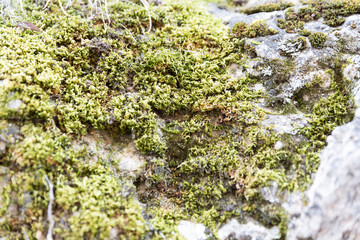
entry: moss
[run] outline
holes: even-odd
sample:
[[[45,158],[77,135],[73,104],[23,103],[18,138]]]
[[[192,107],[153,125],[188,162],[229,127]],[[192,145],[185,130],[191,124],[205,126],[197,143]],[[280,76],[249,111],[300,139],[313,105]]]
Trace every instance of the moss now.
[[[67,12],[69,16],[64,16],[58,6],[54,5],[45,13],[35,3],[25,6],[33,11],[27,20],[40,27],[42,32],[22,31],[1,22],[0,34],[3,40],[0,44],[0,78],[3,82],[0,93],[1,136],[6,134],[6,147],[1,156],[1,163],[7,170],[1,175],[3,180],[1,214],[4,220],[1,224],[2,233],[19,237],[25,230],[30,238],[44,237],[47,232],[48,187],[43,177],[48,176],[55,186],[55,202],[52,211],[56,221],[54,232],[57,238],[86,239],[107,238],[113,233],[118,238],[135,239],[180,237],[175,231],[179,219],[201,222],[214,231],[229,218],[236,217],[243,221],[250,216],[270,226],[280,225],[284,229],[286,220],[282,215],[281,207],[267,202],[261,195],[261,188],[274,181],[284,190],[296,190],[306,187],[319,162],[318,151],[325,143],[325,137],[333,127],[350,119],[352,108],[349,94],[341,83],[340,68],[334,70],[333,96],[320,101],[314,108],[310,127],[301,129],[313,145],[307,150],[308,145],[295,146],[289,137],[275,134],[270,127],[264,128],[261,123],[267,113],[255,105],[265,94],[250,87],[259,80],[247,77],[235,78],[229,74],[229,65],[234,64],[244,67],[248,56],[254,53],[253,47],[240,38],[264,36],[277,33],[263,22],[256,22],[250,25],[240,23],[230,32],[222,23],[206,13],[206,2],[170,0],[164,5],[151,4],[149,8],[153,25],[150,32],[147,12],[140,2],[109,2],[109,19],[105,23],[96,16],[91,20],[85,17],[90,13],[77,1]],[[142,174],[137,179],[117,173],[119,159],[103,157],[96,160],[90,156],[93,149],[85,144],[81,149],[71,143],[89,135],[95,128],[119,136],[129,136],[147,162]],[[292,64],[272,62],[281,83],[286,80],[292,69]],[[314,10],[300,10],[300,18],[309,20]],[[19,108],[8,107],[11,100],[22,100]],[[286,143],[284,149],[275,149],[274,144],[280,140]],[[9,206],[14,209],[24,209],[17,215],[10,215]],[[147,209],[140,209],[136,196],[147,205]],[[297,38],[300,44],[303,48],[304,38]],[[294,18],[289,9],[287,19]],[[19,126],[9,134],[12,125]]]
[[[327,37],[325,33],[321,32],[312,32],[308,37],[310,42],[312,46],[312,47],[317,48],[323,48],[325,44],[326,40],[327,42]]]
[[[322,140],[326,139],[326,138],[336,126],[341,125],[351,120],[353,115],[354,105],[354,101],[349,93],[351,84],[348,80],[343,78],[342,70],[345,65],[338,61],[334,70],[329,71],[332,75],[331,87],[332,92],[327,98],[323,98],[318,101],[312,110],[312,117],[311,126],[303,129],[303,134],[308,137],[311,137],[313,145],[319,148],[323,147],[325,144]],[[318,132],[314,132],[314,129],[323,129]]]
[[[332,27],[336,27],[342,25],[345,21],[344,17],[348,16],[352,14],[356,14],[360,13],[360,9],[359,4],[357,0],[335,0],[327,1],[323,0],[321,1],[309,1],[308,6],[301,8],[296,12],[291,8],[286,11],[285,19],[278,19],[278,26],[281,28],[286,29],[287,32],[296,32],[302,29],[304,23],[309,21],[316,20],[323,16],[326,24]]]
[[[104,239],[109,237],[111,231],[116,232],[116,238],[141,239],[148,230],[144,219],[141,214],[139,205],[134,202],[131,198],[127,198],[121,195],[122,190],[125,187],[118,183],[116,178],[110,176],[105,172],[104,174],[90,175],[74,181],[71,186],[67,183],[68,179],[61,176],[60,175],[56,185],[58,197],[56,202],[64,209],[60,215],[67,218],[67,224],[60,224],[54,229],[55,233],[61,234],[65,238],[88,238],[93,239],[97,237]],[[64,231],[68,225],[69,229]]]
[[[312,32],[308,30],[304,29],[303,29],[300,31],[299,32],[300,35],[308,37]]]
[[[269,28],[268,26],[265,22],[261,21],[257,21],[249,25],[245,23],[241,22],[236,23],[232,28],[232,32],[236,37],[241,38],[245,37],[252,38],[258,37],[260,36],[273,35],[277,33],[279,31]]]
[[[351,22],[350,25],[350,26],[352,29],[356,29],[357,27],[355,22]]]
[[[278,26],[283,29],[286,29],[286,32],[291,33],[296,32],[303,28],[304,24],[304,23],[303,19],[298,16],[300,15],[296,13],[292,7],[285,12],[285,19],[277,19]]]
[[[241,10],[243,13],[248,14],[252,14],[260,12],[269,12],[283,10],[287,8],[291,7],[294,5],[291,3],[284,2],[281,2],[277,3],[269,3],[262,5],[254,7],[249,8],[245,8]]]

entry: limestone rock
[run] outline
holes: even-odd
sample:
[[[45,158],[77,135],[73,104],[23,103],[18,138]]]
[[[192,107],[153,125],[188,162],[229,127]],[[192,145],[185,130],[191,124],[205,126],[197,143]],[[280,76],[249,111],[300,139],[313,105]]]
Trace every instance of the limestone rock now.
[[[255,224],[251,222],[250,222],[246,224],[240,224],[236,219],[232,219],[229,221],[223,226],[219,229],[218,234],[219,238],[222,240],[228,239],[249,240],[270,240],[279,239],[279,229],[276,227],[269,229],[266,228],[260,225]]]
[[[16,100],[11,100],[7,105],[8,108],[12,110],[16,110],[24,103],[19,99],[14,99]]]
[[[189,221],[181,220],[178,226],[178,230],[180,233],[180,234],[184,236],[186,240],[205,240],[207,237],[206,232],[205,234],[206,228],[203,224],[199,224],[195,223]]]
[[[343,126],[337,127],[328,138],[328,146],[322,151],[321,158],[321,163],[313,184],[307,193],[308,201],[303,210],[299,209],[291,212],[293,217],[289,225],[288,240],[309,239],[319,240],[332,239],[350,239],[354,240],[360,238],[360,150],[360,110],[358,110],[355,120]],[[301,201],[294,205],[301,205]]]

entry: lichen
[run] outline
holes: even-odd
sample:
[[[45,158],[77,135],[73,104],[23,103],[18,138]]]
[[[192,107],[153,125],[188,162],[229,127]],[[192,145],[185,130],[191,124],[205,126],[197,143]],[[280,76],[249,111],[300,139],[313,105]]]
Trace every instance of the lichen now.
[[[303,50],[307,47],[307,43],[306,38],[302,37],[298,37],[294,39],[289,39],[284,42],[280,47],[282,55],[287,56],[293,56],[297,54],[299,52]]]

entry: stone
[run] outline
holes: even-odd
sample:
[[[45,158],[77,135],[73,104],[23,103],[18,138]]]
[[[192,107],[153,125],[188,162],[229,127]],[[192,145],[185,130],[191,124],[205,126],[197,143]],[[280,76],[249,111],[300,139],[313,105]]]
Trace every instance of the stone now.
[[[7,105],[8,108],[12,110],[16,110],[23,104],[22,100],[18,99],[14,99],[16,100],[11,100]]]
[[[0,156],[5,153],[6,149],[6,143],[0,139]]]
[[[266,126],[267,125],[271,125],[274,127],[274,131],[280,134],[286,133],[294,135],[299,131],[295,128],[299,127],[303,127],[307,125],[308,123],[306,119],[307,118],[302,115],[298,114],[291,114],[289,115],[268,115],[266,119],[262,121],[262,124]]]
[[[134,144],[128,144],[123,150],[116,158],[121,159],[119,163],[119,169],[122,171],[130,173],[134,173],[141,170],[142,166],[145,164],[145,160],[139,153],[136,149]]]
[[[328,138],[328,146],[321,152],[321,164],[312,185],[306,194],[307,201],[304,205],[300,199],[294,203],[288,205],[287,210],[292,216],[289,227],[287,239],[291,240],[308,239],[320,240],[331,239],[351,239],[355,240],[360,238],[360,147],[360,109],[358,109],[354,120],[347,124],[336,128]]]
[[[274,146],[274,148],[278,150],[281,149],[284,145],[281,141],[277,141]]]
[[[117,176],[121,176],[125,175],[130,177],[134,177],[138,176],[142,169],[145,163],[145,159],[136,148],[133,142],[130,141],[131,136],[127,136],[120,138],[99,130],[95,130],[90,133],[85,135],[79,140],[74,141],[73,144],[74,148],[78,149],[82,149],[83,147],[87,146],[89,150],[89,158],[92,164],[95,164],[99,161],[105,161],[112,168],[114,172]]]
[[[187,240],[203,240],[207,239],[207,236],[205,232],[206,231],[206,227],[202,224],[200,224],[194,223],[189,221],[181,220],[177,228],[178,228],[179,233]]]
[[[277,195],[278,195],[279,190],[278,185],[276,182],[270,182],[272,183],[268,186],[263,187],[260,191],[264,198],[266,200],[272,203],[279,203],[280,201]]]
[[[260,225],[255,224],[251,222],[245,224],[241,224],[235,219],[231,219],[224,225],[219,229],[218,233],[218,237],[222,240],[228,239],[249,240],[270,240],[279,239],[280,237],[279,232],[279,228],[275,227],[268,229]]]

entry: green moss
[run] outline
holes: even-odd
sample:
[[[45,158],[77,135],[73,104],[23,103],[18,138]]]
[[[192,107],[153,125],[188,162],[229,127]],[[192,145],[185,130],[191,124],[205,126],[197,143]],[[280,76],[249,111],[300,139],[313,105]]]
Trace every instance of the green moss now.
[[[236,217],[243,221],[250,216],[270,226],[280,225],[284,237],[286,221],[280,206],[270,204],[262,198],[260,190],[274,180],[283,191],[301,189],[306,186],[319,163],[318,151],[325,143],[325,137],[335,126],[349,120],[352,112],[351,98],[341,82],[340,68],[334,70],[333,93],[329,98],[321,100],[314,108],[310,126],[301,130],[311,141],[312,146],[307,145],[295,146],[290,136],[276,135],[270,127],[264,128],[261,123],[267,113],[254,104],[266,95],[251,88],[257,79],[230,77],[229,65],[236,64],[244,68],[248,55],[254,55],[254,47],[239,38],[264,36],[277,33],[263,22],[256,22],[250,25],[240,23],[234,27],[231,34],[225,26],[207,13],[205,2],[170,0],[164,5],[151,4],[149,8],[153,25],[150,32],[148,15],[141,2],[109,2],[109,20],[106,27],[100,18],[95,17],[91,20],[85,18],[89,11],[79,11],[84,7],[76,1],[66,17],[55,4],[45,13],[35,4],[25,6],[33,11],[27,20],[40,27],[42,32],[14,29],[7,24],[0,23],[0,33],[3,40],[0,44],[0,78],[3,82],[0,93],[1,138],[6,132],[6,147],[1,156],[1,163],[6,169],[1,177],[4,182],[1,197],[4,203],[1,207],[1,234],[20,236],[25,230],[30,239],[47,235],[48,187],[43,177],[48,176],[55,186],[55,203],[52,210],[56,222],[54,233],[58,238],[77,239],[107,238],[117,232],[117,238],[132,239],[155,238],[181,238],[175,231],[179,219],[187,219],[203,223],[214,231],[229,218]],[[117,173],[119,159],[91,158],[93,148],[84,144],[81,149],[72,143],[90,136],[95,128],[110,134],[129,137],[147,162],[143,172],[138,179]],[[302,18],[293,29],[301,29],[300,23],[316,16],[313,6],[295,13],[288,9],[286,22],[298,15]],[[275,69],[281,83],[286,80],[294,65],[275,62],[268,63],[279,67]],[[9,214],[9,206],[24,209],[19,216]],[[8,105],[12,100],[21,100],[22,104],[16,110]],[[147,205],[146,211],[142,211],[134,198],[136,196]],[[279,139],[285,143],[284,149],[273,149]],[[315,43],[321,45],[322,37],[314,34]],[[295,40],[304,48],[305,39],[300,37]],[[12,125],[19,126],[19,132],[8,130]]]
[[[260,12],[269,12],[283,10],[287,8],[292,7],[293,5],[292,3],[280,2],[278,3],[269,3],[262,5],[254,7],[249,8],[245,8],[241,10],[243,13],[248,14],[252,14]]]
[[[109,238],[110,231],[116,231],[116,238],[141,239],[148,230],[148,228],[141,214],[139,205],[134,202],[131,198],[127,198],[121,195],[124,188],[113,176],[109,176],[105,171],[103,174],[92,175],[74,180],[71,186],[67,183],[68,179],[61,176],[60,175],[56,185],[58,197],[57,202],[62,208],[61,216],[67,218],[67,224],[60,224],[54,229],[55,233],[61,234],[65,238],[70,238],[74,239],[87,237],[91,239],[98,238]],[[64,231],[68,225],[69,229]]]
[[[304,29],[303,29],[300,31],[299,32],[300,35],[308,37],[312,32],[308,30]]]
[[[245,37],[252,38],[258,37],[260,36],[273,35],[277,33],[279,31],[269,28],[268,26],[265,22],[261,21],[257,21],[249,25],[245,23],[241,22],[236,23],[232,28],[232,32],[236,37],[241,38]]]
[[[310,42],[312,46],[312,47],[317,48],[323,48],[325,44],[326,40],[327,42],[327,37],[325,33],[321,32],[312,32],[308,37]]]
[[[356,29],[356,27],[357,27],[355,22],[351,22],[350,26],[352,29]]]

